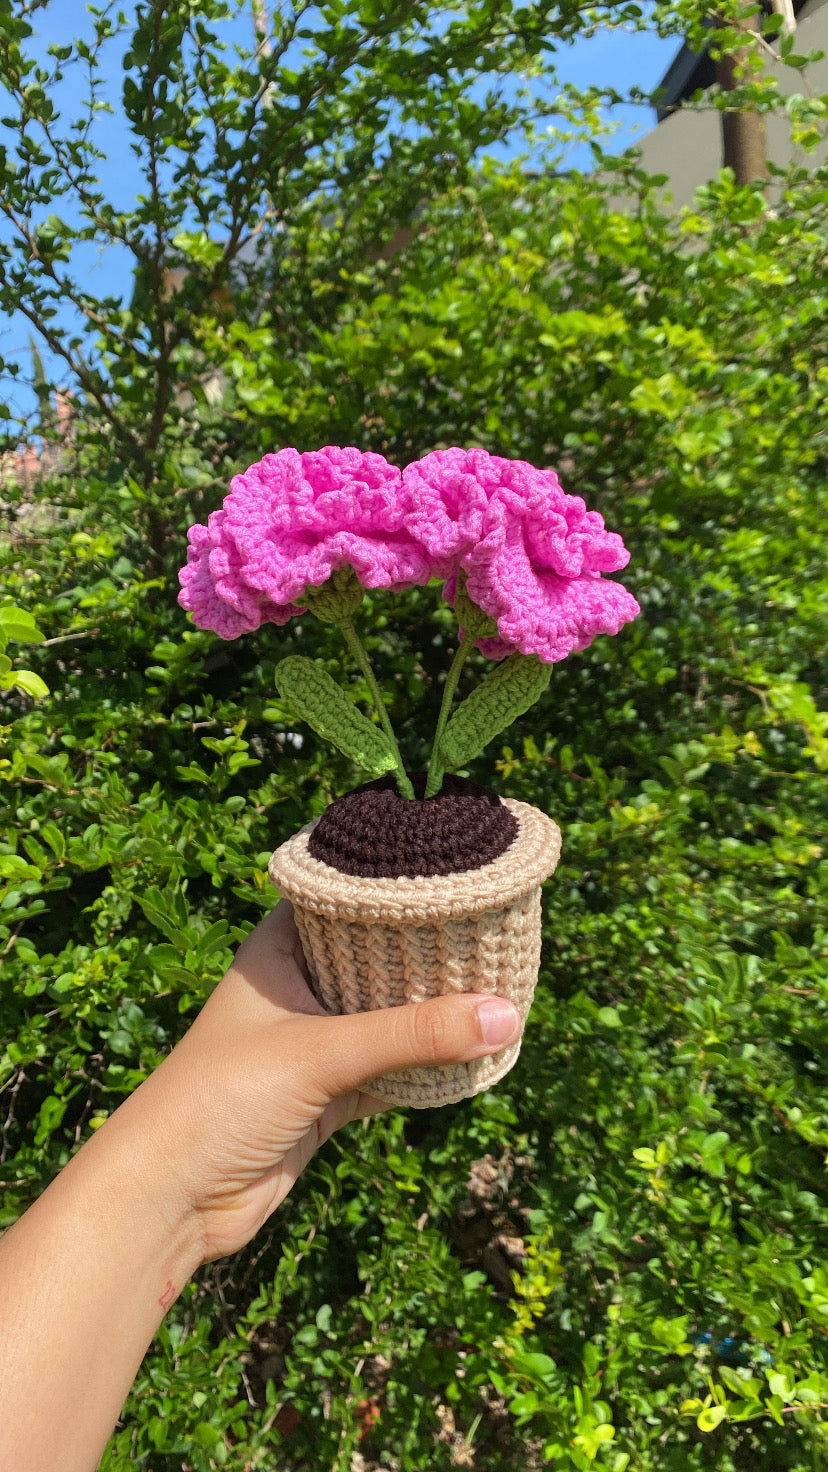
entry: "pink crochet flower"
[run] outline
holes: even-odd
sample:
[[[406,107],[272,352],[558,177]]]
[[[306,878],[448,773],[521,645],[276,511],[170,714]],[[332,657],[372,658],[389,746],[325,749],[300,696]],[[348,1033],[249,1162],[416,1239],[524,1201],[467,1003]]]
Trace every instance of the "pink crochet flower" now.
[[[436,574],[447,577],[443,597],[453,601],[458,569],[466,570],[468,595],[497,622],[498,636],[478,639],[478,646],[489,658],[500,659],[517,650],[552,663],[588,646],[599,633],[616,633],[641,610],[635,600],[621,584],[604,580],[600,574],[624,568],[630,557],[619,535],[606,531],[601,514],[587,510],[582,498],[565,494],[554,472],[538,470],[526,462],[496,457],[481,449],[466,451],[456,448],[432,453],[407,468],[403,478],[407,525],[433,560]]]
[[[335,569],[350,564],[364,588],[400,588],[430,581],[433,563],[421,543],[404,527],[400,471],[378,454],[347,447],[328,447],[302,454],[290,447],[268,455],[234,479],[221,509],[211,514],[206,524],[190,528],[187,566],[181,570],[179,603],[191,612],[195,622],[229,640],[255,629],[263,622],[282,624],[302,610],[305,589],[326,584]]]

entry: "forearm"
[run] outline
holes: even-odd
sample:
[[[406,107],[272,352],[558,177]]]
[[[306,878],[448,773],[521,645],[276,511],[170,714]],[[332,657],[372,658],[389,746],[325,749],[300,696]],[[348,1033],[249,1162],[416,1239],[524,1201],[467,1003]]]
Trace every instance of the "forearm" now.
[[[343,1124],[383,1108],[362,1086],[389,1070],[477,1058],[510,1044],[519,1036],[521,1020],[512,1004],[490,996],[453,995],[383,1011],[328,1017],[309,991],[300,967],[301,946],[288,907],[283,903],[253,932],[183,1040],[83,1148],[34,1206],[0,1241],[0,1469],[18,1472],[94,1472],[144,1354],[167,1308],[199,1264],[240,1250],[278,1206],[320,1142]]]
[[[0,1467],[26,1472],[93,1472],[101,1457],[141,1361],[166,1310],[201,1260],[197,1237],[154,1176],[150,1150],[131,1133],[129,1120],[116,1116],[79,1153],[30,1210],[0,1240]]]

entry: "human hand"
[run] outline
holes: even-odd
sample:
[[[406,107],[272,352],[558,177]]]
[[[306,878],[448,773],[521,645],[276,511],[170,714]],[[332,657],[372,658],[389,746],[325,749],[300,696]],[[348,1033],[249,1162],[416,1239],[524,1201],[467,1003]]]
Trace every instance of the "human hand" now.
[[[316,1003],[305,980],[304,959],[289,904],[284,901],[248,936],[233,964],[180,1044],[88,1141],[0,1243],[0,1464],[29,1472],[46,1467],[81,1472],[97,1464],[140,1363],[161,1318],[199,1264],[241,1249],[281,1202],[319,1144],[340,1125],[384,1108],[362,1085],[390,1069],[479,1058],[515,1040],[522,1024],[512,1004],[494,998],[455,995],[379,1012],[331,1018]],[[485,1041],[480,1019],[506,1022]]]
[[[372,1097],[366,1081],[390,1070],[421,1065],[459,1062],[485,1056],[517,1040],[522,1024],[516,1009],[504,999],[471,995],[454,995],[381,1011],[331,1018],[316,1001],[307,984],[304,958],[289,902],[281,901],[244,942],[231,967],[180,1044],[108,1123],[132,1131],[150,1151],[175,1196],[176,1210],[188,1216],[203,1263],[236,1251],[249,1241],[281,1202],[319,1145],[342,1125],[387,1107]]]

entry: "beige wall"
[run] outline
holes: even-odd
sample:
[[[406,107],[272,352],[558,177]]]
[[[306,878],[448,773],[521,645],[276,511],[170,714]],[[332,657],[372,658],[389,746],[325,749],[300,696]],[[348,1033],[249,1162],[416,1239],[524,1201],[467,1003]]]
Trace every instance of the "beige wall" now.
[[[700,111],[688,110],[673,114],[640,140],[643,167],[650,173],[665,173],[670,181],[667,190],[676,206],[691,205],[696,188],[714,176],[722,165],[721,117],[713,108]],[[794,49],[799,54],[816,49],[828,50],[828,0],[810,0],[799,14]],[[767,118],[768,155],[775,163],[783,167],[796,158],[811,166],[828,158],[828,144],[813,153],[795,152],[790,143],[790,127],[787,118],[771,116]],[[786,95],[803,91],[801,73],[769,61],[769,71],[777,77],[780,88]],[[828,55],[806,70],[808,84],[816,96],[828,93]]]

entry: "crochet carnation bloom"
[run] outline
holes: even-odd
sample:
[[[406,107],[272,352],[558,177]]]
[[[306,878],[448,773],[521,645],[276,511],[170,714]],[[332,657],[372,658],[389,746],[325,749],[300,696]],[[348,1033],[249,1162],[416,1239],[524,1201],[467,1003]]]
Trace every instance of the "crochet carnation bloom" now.
[[[500,659],[516,651],[552,663],[588,646],[599,633],[615,634],[640,611],[636,601],[621,584],[604,580],[600,574],[622,569],[630,558],[620,536],[606,530],[600,513],[588,511],[581,497],[565,494],[554,472],[537,469],[526,462],[496,457],[481,449],[435,451],[407,468],[403,476],[405,524],[433,561],[435,575],[446,577],[444,597],[453,602],[459,569],[465,570],[468,596],[497,623],[498,636],[478,639],[478,646],[488,658]]]
[[[189,531],[188,564],[181,572],[179,603],[191,613],[196,624],[230,640],[256,629],[265,621],[281,624],[302,611],[306,589],[327,583],[335,569],[350,565],[365,588],[400,588],[429,582],[433,564],[421,541],[405,528],[400,471],[378,454],[349,447],[328,447],[303,454],[290,447],[268,455],[234,479],[222,507]]]

